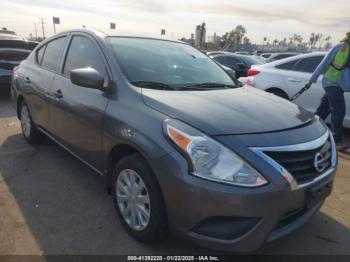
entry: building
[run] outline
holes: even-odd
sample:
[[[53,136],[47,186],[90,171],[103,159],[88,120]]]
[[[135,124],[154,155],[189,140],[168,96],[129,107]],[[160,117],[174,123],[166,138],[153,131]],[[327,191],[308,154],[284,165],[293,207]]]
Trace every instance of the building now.
[[[195,46],[198,47],[203,47],[205,43],[206,36],[206,32],[205,23],[201,24],[203,25],[197,25],[195,29]]]

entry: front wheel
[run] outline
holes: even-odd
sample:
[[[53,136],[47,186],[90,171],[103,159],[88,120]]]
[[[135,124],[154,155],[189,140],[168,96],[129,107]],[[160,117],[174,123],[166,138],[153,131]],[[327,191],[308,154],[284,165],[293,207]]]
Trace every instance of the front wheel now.
[[[27,142],[33,144],[37,143],[43,138],[43,134],[37,129],[32,120],[27,104],[23,101],[21,106],[20,109],[20,119],[22,131],[23,135]]]
[[[144,242],[153,242],[165,237],[167,230],[167,222],[165,209],[161,192],[158,184],[152,171],[144,159],[140,156],[135,154],[125,157],[116,164],[113,174],[113,197],[117,213],[126,231],[135,239]]]

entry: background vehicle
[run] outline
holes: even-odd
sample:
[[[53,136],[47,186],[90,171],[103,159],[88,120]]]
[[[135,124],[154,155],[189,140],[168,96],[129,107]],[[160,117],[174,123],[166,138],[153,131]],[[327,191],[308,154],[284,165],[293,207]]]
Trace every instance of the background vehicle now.
[[[21,37],[14,35],[4,34],[0,34],[0,87],[1,89],[5,88],[10,90],[12,71],[14,67],[18,66],[21,61],[27,58],[27,57],[37,44],[37,42],[28,41]]]
[[[226,52],[224,51],[210,51],[212,52],[207,52],[207,55],[210,56],[216,55],[219,54],[223,54]]]
[[[270,58],[273,54],[274,53],[261,53],[260,56],[266,59]]]
[[[275,94],[281,97],[288,99],[300,90],[310,78],[311,74],[325,56],[325,52],[314,52],[316,53],[305,54],[296,56],[259,66],[254,66],[248,73],[249,77],[245,79],[240,79],[242,82],[255,87]],[[316,110],[324,93],[322,86],[322,77],[320,77],[317,82],[312,85],[313,86],[294,102],[312,112]],[[344,122],[344,126],[350,128],[350,94],[345,92],[345,98],[347,110]]]
[[[274,53],[272,54],[268,57],[266,61],[269,63],[270,62],[276,61],[282,59],[290,57],[297,55],[297,53]]]
[[[251,251],[256,249],[265,241],[271,241],[287,234],[304,224],[316,212],[320,209],[325,199],[331,192],[337,161],[335,145],[331,135],[324,123],[303,109],[288,101],[256,89],[248,87],[238,88],[227,73],[210,58],[187,44],[169,40],[138,37],[108,36],[102,33],[88,30],[74,30],[61,33],[41,43],[15,71],[12,83],[12,98],[20,120],[24,137],[30,143],[36,143],[45,134],[105,178],[108,191],[112,193],[115,208],[122,224],[127,232],[136,239],[147,243],[163,238],[169,228],[174,233],[201,245],[216,249],[236,251]]]
[[[223,54],[219,54],[211,56],[210,57],[221,64],[226,66],[232,69],[236,72],[236,77],[238,78],[247,76],[247,73],[249,69],[250,69],[252,65],[260,65],[264,63],[257,59],[253,56],[239,55],[231,53],[225,53]]]

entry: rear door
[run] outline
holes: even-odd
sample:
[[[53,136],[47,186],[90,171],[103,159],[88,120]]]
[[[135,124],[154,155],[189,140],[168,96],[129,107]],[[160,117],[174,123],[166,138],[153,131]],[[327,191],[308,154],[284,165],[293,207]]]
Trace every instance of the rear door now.
[[[25,96],[32,118],[35,124],[51,132],[52,128],[50,119],[49,100],[53,80],[57,71],[61,55],[65,45],[67,37],[65,36],[60,36],[43,45],[40,49],[36,50],[30,64],[27,65],[27,69],[25,73],[25,84],[24,88]]]
[[[284,81],[289,91],[289,93],[293,95],[303,88],[310,78],[311,75],[317,67],[322,60],[324,56],[322,55],[318,55],[299,59],[293,66],[292,70],[288,71],[284,77]],[[295,103],[302,106],[308,110],[314,112],[319,104],[322,94],[323,96],[322,81],[322,77],[320,77],[315,84],[313,84],[311,88],[296,100]]]
[[[88,162],[98,169],[101,160],[101,150],[103,123],[105,110],[109,101],[107,93],[111,75],[108,71],[108,66],[101,49],[95,40],[89,36],[84,34],[75,34],[70,37],[70,43],[66,52],[65,57],[60,74],[56,76],[53,86],[52,95],[56,97],[51,105],[52,118],[54,123],[54,135],[68,148],[84,160]],[[73,84],[70,79],[70,74],[71,70],[79,68],[85,68],[90,67],[95,69],[103,75],[105,79],[106,92],[99,90],[86,88]]]

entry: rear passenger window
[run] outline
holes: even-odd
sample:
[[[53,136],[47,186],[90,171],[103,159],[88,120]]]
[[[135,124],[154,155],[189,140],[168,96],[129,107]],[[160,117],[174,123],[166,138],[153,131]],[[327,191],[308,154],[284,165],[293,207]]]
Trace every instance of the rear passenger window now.
[[[63,49],[66,37],[62,37],[49,42],[46,46],[46,47],[41,63],[42,67],[44,67],[50,70],[56,71],[57,70],[57,66],[62,49]]]
[[[313,73],[322,60],[323,58],[323,56],[316,56],[314,57],[310,57],[299,60],[296,66],[296,70],[300,72],[311,73]]]
[[[296,64],[298,60],[294,60],[292,61],[278,65],[277,64],[276,68],[284,70],[294,70],[295,68],[295,64]]]
[[[228,67],[232,68],[236,68],[238,63],[242,63],[241,61],[233,57],[226,57],[225,65]]]
[[[46,45],[44,45],[44,46],[40,48],[37,52],[37,61],[39,65],[41,65],[43,56],[45,51]]]
[[[71,42],[67,55],[63,72],[65,76],[70,76],[70,71],[74,69],[90,67],[96,70],[105,77],[105,80],[107,80],[107,75],[104,60],[99,52],[97,48],[91,40],[85,37],[81,36],[74,36]]]

